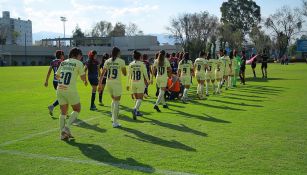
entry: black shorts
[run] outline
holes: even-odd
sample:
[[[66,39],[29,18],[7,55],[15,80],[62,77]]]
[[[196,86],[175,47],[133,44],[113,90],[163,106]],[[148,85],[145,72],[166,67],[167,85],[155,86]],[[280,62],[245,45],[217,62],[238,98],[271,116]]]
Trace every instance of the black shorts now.
[[[88,79],[91,85],[93,86],[97,86],[98,84],[98,77],[88,77]]]
[[[267,66],[268,68],[267,63],[262,63],[261,69],[262,68],[267,68]]]
[[[254,70],[256,67],[256,63],[252,63],[251,66]]]
[[[102,84],[105,85],[106,85],[106,80],[107,80],[105,76],[102,81]]]
[[[240,73],[244,73],[246,68],[247,67],[240,67]]]
[[[58,82],[59,81],[53,81],[53,85],[55,90],[57,90]]]

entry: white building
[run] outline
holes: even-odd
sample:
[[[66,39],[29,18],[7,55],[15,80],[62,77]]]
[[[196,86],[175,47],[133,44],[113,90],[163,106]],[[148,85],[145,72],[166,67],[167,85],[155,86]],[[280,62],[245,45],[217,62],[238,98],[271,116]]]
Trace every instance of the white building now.
[[[9,45],[14,45],[14,44],[23,46],[26,44],[27,46],[31,46],[32,44],[32,22],[29,20],[21,20],[20,18],[16,19],[10,18],[10,12],[8,11],[3,11],[2,14],[2,18],[0,18],[0,25],[1,25],[7,29],[7,33],[6,44]]]

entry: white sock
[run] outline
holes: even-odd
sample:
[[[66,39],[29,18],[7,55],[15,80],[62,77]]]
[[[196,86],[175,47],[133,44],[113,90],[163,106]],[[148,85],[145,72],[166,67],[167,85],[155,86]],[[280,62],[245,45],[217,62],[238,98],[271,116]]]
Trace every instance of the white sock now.
[[[142,101],[142,99],[137,99],[136,102],[134,109],[135,108],[138,112]]]
[[[216,82],[212,83],[214,93],[216,90],[216,88],[215,83]]]
[[[74,110],[71,114],[69,119],[67,123],[67,127],[70,128],[72,124],[77,118],[79,114],[79,113],[75,111]]]
[[[111,108],[111,113],[113,113],[114,105],[114,101],[112,99]]]
[[[161,99],[164,99],[164,97],[165,91],[164,91],[161,89],[160,88],[159,94],[157,100],[155,104],[156,106],[160,104],[159,103],[163,100]],[[166,100],[164,100],[164,101],[165,101]]]
[[[209,88],[209,83],[206,83],[206,94],[208,94]]]
[[[67,116],[65,115],[60,115],[60,119],[59,117],[60,121],[60,131],[64,131],[63,130],[65,126],[65,121]]]
[[[218,84],[217,87],[217,92],[220,92],[220,89],[221,83],[216,83]]]
[[[119,101],[113,101],[114,104],[112,114],[112,120],[114,123],[118,123],[118,119],[119,107]]]
[[[204,84],[201,84],[200,87],[200,93],[202,97],[204,93]]]
[[[188,90],[190,89],[185,88],[183,94],[183,98],[187,99],[186,98],[188,97]]]
[[[197,89],[197,94],[200,95],[201,95],[201,91],[200,93],[201,89],[201,84],[198,84]]]

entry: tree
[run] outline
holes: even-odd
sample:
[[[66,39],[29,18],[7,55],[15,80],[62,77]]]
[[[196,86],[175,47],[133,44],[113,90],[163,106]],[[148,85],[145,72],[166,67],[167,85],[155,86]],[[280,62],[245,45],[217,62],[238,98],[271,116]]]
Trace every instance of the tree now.
[[[77,25],[74,30],[73,32],[73,36],[71,37],[75,40],[73,40],[73,44],[76,46],[78,46],[82,44],[82,38],[86,37],[85,36],[85,34],[84,34],[79,26],[80,25]]]
[[[243,33],[247,33],[255,26],[259,23],[261,19],[260,6],[259,6],[252,0],[228,0],[227,2],[223,2],[221,7],[220,10],[222,14],[221,18],[221,22],[230,24],[234,25],[235,28],[240,29]]]
[[[232,48],[232,49],[236,48],[237,49],[241,48],[242,46],[244,35],[241,30],[237,29],[234,25],[227,23],[226,23],[219,26],[220,46],[221,49],[226,49],[226,43],[228,43],[228,47]]]
[[[215,15],[211,15],[205,11],[203,12],[190,14],[190,13],[183,14],[170,20],[170,27],[167,27],[167,29],[175,40],[176,42],[181,44],[185,51],[189,51],[192,57],[196,57],[200,51],[205,50],[207,44],[211,37],[215,35],[217,29],[218,23],[218,19]]]
[[[104,37],[108,36],[113,29],[113,27],[111,23],[106,21],[101,21],[97,23],[96,23],[90,33],[90,36],[95,37]]]
[[[280,58],[285,54],[290,43],[294,36],[295,36],[301,33],[303,22],[301,10],[297,9],[292,9],[288,6],[284,6],[276,11],[276,12],[268,17],[265,22],[265,26],[269,29],[273,31],[273,37],[275,38],[276,42],[277,48],[279,51],[279,58]]]
[[[126,26],[125,33],[126,31],[126,36],[130,36],[143,35],[143,31],[139,30],[137,25],[134,23],[130,23]]]
[[[254,27],[251,31],[249,35],[249,36],[255,47],[258,52],[261,52],[266,48],[270,49],[272,44],[270,37],[267,35],[265,33],[262,29],[261,31],[261,27]]]
[[[9,30],[7,26],[0,24],[0,45],[5,45],[6,44],[6,40],[8,35]]]
[[[109,36],[114,37],[120,37],[125,36],[126,31],[126,27],[123,23],[119,22],[117,22],[114,27],[113,29],[109,34]]]

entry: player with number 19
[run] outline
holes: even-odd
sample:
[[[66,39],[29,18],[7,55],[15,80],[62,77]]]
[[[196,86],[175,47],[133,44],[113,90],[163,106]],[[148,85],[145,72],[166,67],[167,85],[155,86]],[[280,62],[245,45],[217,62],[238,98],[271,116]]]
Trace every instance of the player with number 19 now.
[[[131,62],[128,67],[128,73],[127,90],[129,91],[131,86],[132,95],[133,94],[136,99],[135,107],[134,108],[132,112],[133,118],[134,120],[138,119],[135,117],[139,116],[143,116],[143,115],[139,110],[142,100],[143,100],[144,92],[146,85],[148,85],[149,81],[149,79],[147,71],[145,64],[141,61],[141,53],[135,50],[133,54],[134,61]]]
[[[106,85],[108,91],[112,98],[111,110],[112,114],[112,124],[114,128],[120,127],[121,126],[118,121],[119,107],[120,100],[121,98],[122,92],[121,71],[125,77],[127,72],[126,69],[125,65],[125,61],[120,58],[120,50],[117,46],[112,49],[112,56],[105,63],[101,75],[104,75],[105,72],[107,72],[107,76]],[[99,82],[99,91],[102,90],[102,86],[103,76],[101,76]]]

